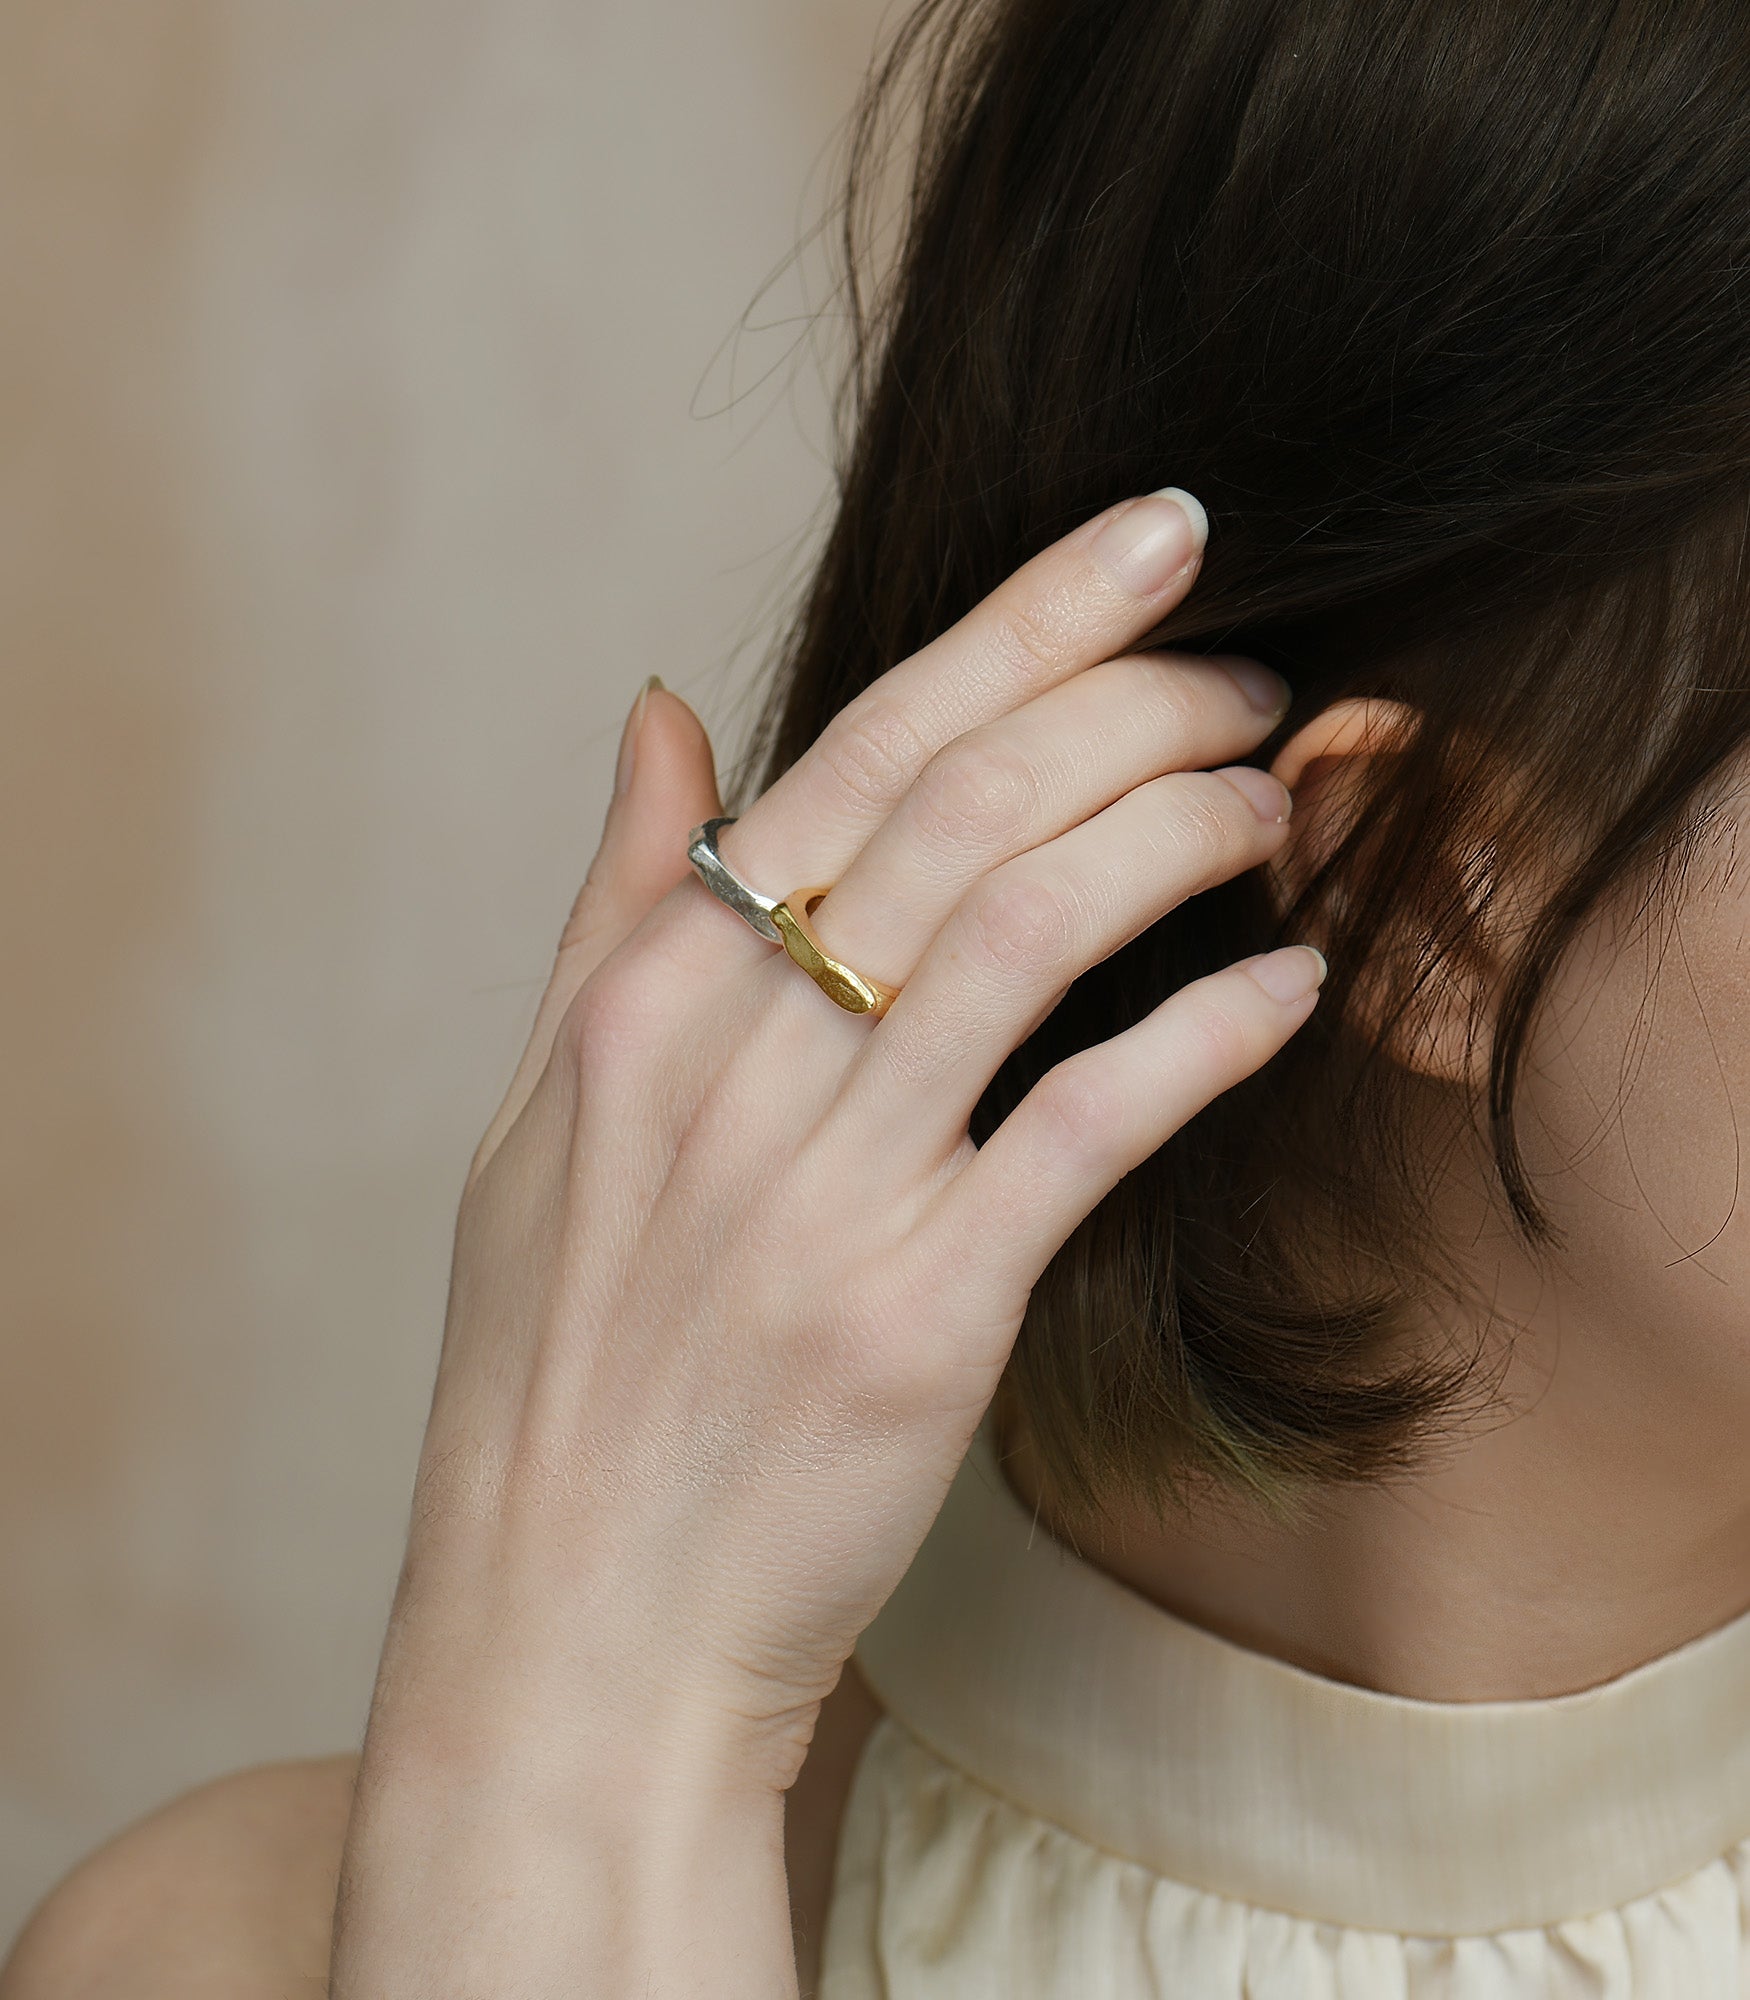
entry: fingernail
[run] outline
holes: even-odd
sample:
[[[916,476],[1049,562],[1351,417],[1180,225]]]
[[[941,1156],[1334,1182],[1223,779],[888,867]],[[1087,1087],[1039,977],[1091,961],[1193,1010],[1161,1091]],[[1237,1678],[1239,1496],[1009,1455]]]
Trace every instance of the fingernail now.
[[[1259,819],[1270,824],[1282,824],[1290,818],[1293,798],[1285,786],[1270,773],[1248,765],[1221,768],[1215,773],[1245,797]]]
[[[1285,714],[1292,698],[1288,683],[1278,674],[1259,663],[1244,661],[1224,661],[1223,666],[1249,703],[1261,713],[1275,717]]]
[[[1207,516],[1194,497],[1180,489],[1168,488],[1136,500],[1123,508],[1097,535],[1090,551],[1134,596],[1152,596],[1174,581],[1200,554],[1207,538]]]
[[[1185,489],[1166,487],[1149,497],[1172,499],[1183,509],[1190,523],[1196,552],[1200,553],[1206,545],[1208,536],[1208,519],[1206,511],[1199,500]]]
[[[1295,945],[1266,954],[1245,966],[1244,970],[1270,997],[1282,1004],[1292,1004],[1319,988],[1326,976],[1327,966],[1324,957],[1316,948],[1308,945]]]
[[[640,690],[623,730],[616,766],[614,792],[617,797],[628,791],[631,785],[635,761],[637,739],[642,723],[648,695],[651,690],[665,686],[659,675],[652,673]]]

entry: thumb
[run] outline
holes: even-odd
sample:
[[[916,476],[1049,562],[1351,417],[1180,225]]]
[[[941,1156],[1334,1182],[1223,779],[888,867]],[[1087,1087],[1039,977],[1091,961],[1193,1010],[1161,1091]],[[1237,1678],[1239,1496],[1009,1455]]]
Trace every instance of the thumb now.
[[[615,781],[600,842],[561,935],[554,969],[539,1005],[530,1038],[505,1097],[477,1149],[467,1178],[471,1184],[525,1105],[550,1056],[560,1020],[590,973],[692,868],[685,851],[692,827],[722,811],[713,753],[706,731],[691,707],[653,674],[640,691],[622,732]]]
[[[570,990],[691,870],[685,847],[692,827],[722,811],[712,748],[704,727],[690,706],[652,674],[638,694],[623,731],[601,842],[573,908],[560,944],[561,961],[572,955],[588,960]]]

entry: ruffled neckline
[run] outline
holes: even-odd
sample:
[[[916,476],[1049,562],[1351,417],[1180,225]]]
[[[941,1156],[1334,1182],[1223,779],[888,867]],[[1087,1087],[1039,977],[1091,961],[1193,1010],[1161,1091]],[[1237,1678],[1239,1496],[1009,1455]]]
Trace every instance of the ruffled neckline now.
[[[890,1713],[939,1756],[1014,1804],[1110,1853],[1189,1886],[1336,1925],[1451,1937],[1553,1923],[1619,1905],[1685,1877],[1750,1838],[1750,1613],[1615,1679],[1578,1693],[1538,1700],[1450,1703],[1390,1695],[1324,1677],[1220,1637],[1159,1607],[1075,1554],[1038,1525],[1000,1473],[988,1420],[979,1430],[917,1559],[857,1647],[858,1666]]]

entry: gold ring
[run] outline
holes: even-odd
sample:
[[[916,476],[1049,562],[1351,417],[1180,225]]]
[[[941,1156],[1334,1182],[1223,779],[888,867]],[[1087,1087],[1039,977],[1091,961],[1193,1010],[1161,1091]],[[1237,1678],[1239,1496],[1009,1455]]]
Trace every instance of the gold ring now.
[[[800,889],[775,904],[770,913],[782,936],[786,952],[836,1004],[850,1012],[872,1014],[879,1019],[897,997],[899,990],[859,974],[826,953],[809,919],[813,906],[825,896],[830,885]]]

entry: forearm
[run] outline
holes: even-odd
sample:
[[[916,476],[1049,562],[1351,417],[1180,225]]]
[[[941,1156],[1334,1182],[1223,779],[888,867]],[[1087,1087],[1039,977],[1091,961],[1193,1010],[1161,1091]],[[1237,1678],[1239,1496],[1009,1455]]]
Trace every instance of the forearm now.
[[[580,1758],[570,1737],[538,1746],[524,1764],[459,1783],[455,1770],[406,1755],[362,1772],[338,1908],[332,2000],[641,2000],[795,2000],[797,1988],[784,1860],[782,1794],[759,1789],[732,1792],[669,1770],[659,1750]]]

